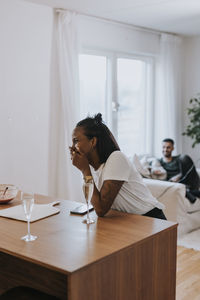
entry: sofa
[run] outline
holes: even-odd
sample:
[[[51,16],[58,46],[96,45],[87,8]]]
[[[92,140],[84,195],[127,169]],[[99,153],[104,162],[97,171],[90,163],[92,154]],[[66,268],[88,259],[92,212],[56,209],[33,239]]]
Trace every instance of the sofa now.
[[[171,182],[163,180],[153,179],[151,177],[148,169],[144,159],[143,160],[138,157],[134,154],[133,161],[135,166],[138,171],[142,176],[144,182],[151,192],[154,197],[165,205],[165,209],[164,212],[166,216],[169,221],[173,221],[178,223],[178,235],[180,236],[184,234],[194,230],[200,227],[200,198],[197,198],[194,204],[191,204],[185,196],[186,188],[184,184]],[[200,169],[197,170],[200,176]]]
[[[197,199],[194,204],[191,204],[185,196],[185,185],[180,183],[176,183],[165,181],[160,180],[143,178],[143,180],[152,193],[152,195],[165,205],[165,209],[164,212],[168,220],[171,221],[178,222],[178,235],[180,236],[193,230],[200,228],[200,199]]]

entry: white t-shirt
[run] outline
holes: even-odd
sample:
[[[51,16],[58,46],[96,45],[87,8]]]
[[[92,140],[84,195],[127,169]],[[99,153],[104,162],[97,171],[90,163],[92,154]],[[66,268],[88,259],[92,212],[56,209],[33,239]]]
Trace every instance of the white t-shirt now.
[[[96,186],[99,192],[105,180],[115,180],[124,181],[124,182],[115,199],[111,207],[113,209],[130,213],[140,214],[144,214],[156,207],[160,209],[164,208],[163,204],[157,201],[157,199],[153,197],[150,191],[147,187],[143,181],[141,176],[138,172],[135,167],[124,154],[120,151],[114,151],[109,157],[106,162],[101,165],[98,170],[95,171],[91,166],[92,175]]]

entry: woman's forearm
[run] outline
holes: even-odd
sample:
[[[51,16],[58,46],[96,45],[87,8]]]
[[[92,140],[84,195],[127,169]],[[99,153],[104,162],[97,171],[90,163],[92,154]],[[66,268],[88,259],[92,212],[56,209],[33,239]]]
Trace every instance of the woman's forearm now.
[[[112,205],[123,183],[123,181],[111,180],[108,180],[104,181],[103,185],[100,191],[99,192],[97,188],[94,184],[94,190],[91,202],[93,205],[96,212],[98,216],[103,216],[108,212]]]
[[[101,196],[101,194],[96,187],[95,183],[94,185],[94,189],[92,198],[91,202],[94,208],[97,215],[101,217],[105,215],[108,211],[110,208],[112,204],[109,203],[109,201],[104,201],[107,199],[102,199]]]

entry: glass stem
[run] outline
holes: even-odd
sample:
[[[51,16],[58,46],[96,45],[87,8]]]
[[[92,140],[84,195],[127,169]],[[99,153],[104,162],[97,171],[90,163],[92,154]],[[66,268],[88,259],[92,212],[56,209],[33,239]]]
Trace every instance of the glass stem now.
[[[27,220],[28,228],[28,236],[30,239],[30,219]]]
[[[89,213],[89,201],[87,201],[87,220],[89,221],[90,220]]]

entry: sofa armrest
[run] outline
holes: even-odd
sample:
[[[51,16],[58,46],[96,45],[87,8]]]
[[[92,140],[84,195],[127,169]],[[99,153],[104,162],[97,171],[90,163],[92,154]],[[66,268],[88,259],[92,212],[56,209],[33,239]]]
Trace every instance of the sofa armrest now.
[[[152,194],[158,201],[162,202],[165,206],[164,212],[168,220],[171,221],[178,222],[178,235],[181,235],[196,229],[200,227],[200,199],[197,199],[194,204],[191,204],[185,196],[186,188],[183,184],[151,179],[143,179],[144,182],[150,190]]]
[[[185,185],[184,185],[180,183],[175,183],[171,182],[152,179],[147,179],[143,179],[144,182],[150,190],[153,196],[159,201],[165,205],[165,209],[164,212],[168,220],[176,222],[178,221],[178,215],[181,213],[186,214],[185,201]]]

